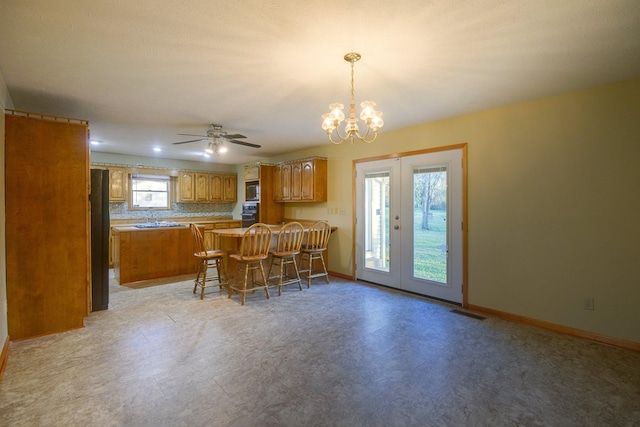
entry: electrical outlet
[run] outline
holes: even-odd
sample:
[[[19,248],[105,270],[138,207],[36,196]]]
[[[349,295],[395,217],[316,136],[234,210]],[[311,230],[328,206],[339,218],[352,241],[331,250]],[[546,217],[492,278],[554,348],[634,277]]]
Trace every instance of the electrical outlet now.
[[[594,310],[594,298],[592,297],[587,297],[583,299],[583,308],[586,310]]]

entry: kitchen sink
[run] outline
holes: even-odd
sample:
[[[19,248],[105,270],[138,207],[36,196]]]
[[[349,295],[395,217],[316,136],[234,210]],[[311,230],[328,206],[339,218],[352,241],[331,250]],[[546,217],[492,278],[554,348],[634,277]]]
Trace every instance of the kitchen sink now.
[[[140,228],[156,228],[177,227],[184,227],[187,225],[174,222],[166,222],[163,221],[159,222],[153,222],[141,223],[135,224],[135,227]]]

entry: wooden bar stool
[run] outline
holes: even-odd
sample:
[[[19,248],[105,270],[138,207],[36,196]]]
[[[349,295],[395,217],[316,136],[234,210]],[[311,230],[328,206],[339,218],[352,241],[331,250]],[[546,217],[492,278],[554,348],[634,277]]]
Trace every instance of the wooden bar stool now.
[[[205,288],[209,286],[219,286],[220,289],[227,286],[226,276],[223,263],[225,252],[220,250],[206,250],[203,237],[198,227],[194,224],[190,224],[191,233],[195,243],[195,247],[196,251],[194,255],[198,261],[198,265],[197,276],[194,282],[193,294],[200,285],[201,290],[199,298],[203,300]],[[209,274],[210,267],[216,274]]]
[[[326,282],[329,283],[329,279],[323,255],[327,248],[329,238],[331,233],[331,229],[327,221],[317,221],[308,230],[306,239],[301,248],[301,258],[300,265],[301,272],[307,279],[307,286],[309,289],[312,278],[325,277]],[[314,274],[314,261],[320,260],[321,271],[317,270]],[[306,270],[302,268],[304,259],[308,262]]]
[[[268,258],[272,234],[271,229],[266,225],[262,223],[256,223],[249,227],[244,233],[241,242],[239,253],[230,254],[230,257],[237,261],[238,265],[238,270],[233,281],[228,287],[228,297],[231,298],[233,291],[242,295],[241,303],[244,305],[246,292],[253,292],[258,289],[264,289],[267,299],[269,298],[268,283],[264,271],[262,261]],[[260,274],[260,280],[256,280],[255,273],[258,270]],[[251,274],[249,278],[249,271]]]
[[[271,256],[271,261],[268,275],[270,279],[277,279],[278,295],[281,295],[282,286],[294,283],[297,283],[300,290],[302,290],[301,281],[299,270],[297,265],[296,258],[299,255],[305,228],[298,222],[289,222],[282,227],[278,235],[275,249],[270,252]],[[272,276],[272,270],[274,265],[278,266],[279,271],[277,276]],[[293,266],[293,270],[294,275],[288,273],[287,266]]]

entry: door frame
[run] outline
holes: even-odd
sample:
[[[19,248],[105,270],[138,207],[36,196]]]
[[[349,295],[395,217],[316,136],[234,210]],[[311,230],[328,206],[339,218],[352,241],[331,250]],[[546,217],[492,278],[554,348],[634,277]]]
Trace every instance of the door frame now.
[[[462,151],[462,283],[462,307],[468,307],[468,203],[468,143],[461,143],[452,145],[430,148],[399,153],[393,153],[384,155],[352,160],[352,248],[351,252],[352,266],[352,280],[356,280],[356,264],[357,260],[356,247],[356,198],[355,196],[357,188],[356,179],[356,167],[359,163],[425,154],[458,149]]]

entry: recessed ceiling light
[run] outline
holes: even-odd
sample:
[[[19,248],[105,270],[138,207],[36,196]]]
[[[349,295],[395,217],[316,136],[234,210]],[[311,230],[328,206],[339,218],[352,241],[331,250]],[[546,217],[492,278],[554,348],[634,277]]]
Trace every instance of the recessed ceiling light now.
[[[91,145],[98,145],[102,142],[98,140],[92,140],[90,141]]]
[[[161,148],[157,147],[155,147],[154,146],[153,151],[157,152],[161,152],[162,151]]]

